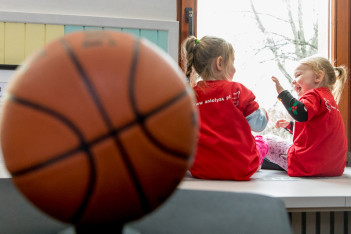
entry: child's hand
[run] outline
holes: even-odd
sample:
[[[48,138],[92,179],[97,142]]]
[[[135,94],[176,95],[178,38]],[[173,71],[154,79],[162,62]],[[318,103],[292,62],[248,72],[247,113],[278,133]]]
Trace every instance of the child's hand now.
[[[289,126],[290,123],[291,122],[283,119],[281,119],[277,121],[275,125],[275,128],[279,129],[280,128],[285,128]]]
[[[283,91],[284,91],[284,89],[281,85],[279,81],[276,77],[272,76],[272,81],[275,83],[276,87],[276,88],[278,95]]]

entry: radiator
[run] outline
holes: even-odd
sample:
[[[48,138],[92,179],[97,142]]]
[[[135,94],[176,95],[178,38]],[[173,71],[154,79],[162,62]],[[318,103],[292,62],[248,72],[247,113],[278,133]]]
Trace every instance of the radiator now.
[[[294,234],[351,234],[351,211],[339,211],[331,212],[289,212],[289,216],[293,233]]]

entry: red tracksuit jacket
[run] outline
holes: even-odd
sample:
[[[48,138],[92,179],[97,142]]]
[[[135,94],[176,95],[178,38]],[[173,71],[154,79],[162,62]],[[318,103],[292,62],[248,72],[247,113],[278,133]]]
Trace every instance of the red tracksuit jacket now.
[[[196,95],[200,116],[200,132],[196,156],[190,171],[194,177],[205,179],[234,180],[249,180],[252,174],[255,173],[259,166],[259,154],[256,148],[255,139],[251,133],[251,129],[245,117],[256,111],[259,107],[252,92],[240,83],[221,80],[215,81],[199,82],[194,88]]]

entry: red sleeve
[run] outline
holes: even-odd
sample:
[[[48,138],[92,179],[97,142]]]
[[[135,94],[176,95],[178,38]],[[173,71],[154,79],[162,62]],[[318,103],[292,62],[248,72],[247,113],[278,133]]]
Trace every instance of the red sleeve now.
[[[241,110],[245,117],[251,114],[259,108],[259,104],[255,101],[256,98],[252,91],[247,88],[243,85],[239,83],[233,82],[234,83],[233,85],[232,92],[234,104]]]
[[[312,90],[313,91],[307,92],[300,98],[300,101],[304,104],[308,114],[308,120],[312,119],[313,117],[317,115],[317,114],[320,110],[321,106],[321,100],[320,95]]]

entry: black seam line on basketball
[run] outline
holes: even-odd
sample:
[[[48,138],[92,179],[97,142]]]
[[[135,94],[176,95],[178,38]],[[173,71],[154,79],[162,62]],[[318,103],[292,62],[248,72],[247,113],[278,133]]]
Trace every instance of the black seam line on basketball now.
[[[46,168],[55,163],[70,157],[80,151],[81,151],[81,147],[77,147],[77,148],[62,154],[61,154],[58,156],[46,161],[27,168],[16,171],[11,173],[12,177],[19,177],[31,172],[36,171],[41,169]]]
[[[83,135],[77,127],[68,119],[64,116],[58,112],[49,108],[27,100],[10,94],[8,94],[7,99],[18,104],[32,108],[45,113],[51,116],[60,121],[65,125],[72,130],[81,142],[84,142],[84,138]]]
[[[67,42],[62,39],[61,41],[66,50],[70,56],[87,87],[99,110],[102,116],[110,131],[113,131],[113,127],[112,123],[108,117],[108,116],[104,110],[103,106],[98,97],[91,83],[82,66]],[[115,138],[115,143],[120,150],[121,150],[121,154],[128,169],[131,177],[138,192],[142,207],[148,213],[151,209],[148,201],[144,193],[138,180],[134,169],[123,146],[120,141]],[[139,52],[139,40],[137,40],[136,47],[134,51],[131,69],[131,74],[132,72],[134,76],[134,71],[136,68],[137,59]]]
[[[63,39],[59,40],[70,57],[85,85],[97,107],[99,112],[108,128],[111,129],[113,128],[112,122],[110,120],[104,108],[102,103],[99,98],[83,67],[68,42]],[[87,152],[89,164],[91,169],[90,180],[87,191],[85,195],[81,204],[74,215],[73,214],[72,220],[74,223],[78,223],[78,221],[82,218],[84,213],[87,208],[91,196],[96,183],[96,173],[95,162],[92,154],[88,148],[89,153]]]
[[[129,88],[130,92],[129,93],[131,101],[131,106],[134,113],[144,133],[149,139],[151,141],[159,148],[164,152],[169,153],[169,154],[180,158],[187,159],[189,158],[189,155],[179,151],[175,149],[172,149],[163,144],[155,138],[147,128],[145,125],[145,120],[150,116],[170,106],[177,101],[186,95],[188,91],[186,89],[182,92],[170,100],[154,110],[149,113],[142,115],[138,110],[135,97],[134,85],[135,81],[135,76],[134,72],[137,69],[133,68],[133,74],[131,74],[131,80]]]
[[[185,91],[183,92],[168,102],[161,106],[156,110],[155,109],[152,113],[148,113],[148,114],[141,117],[141,127],[144,133],[149,139],[151,141],[163,151],[173,156],[184,159],[189,159],[190,156],[187,154],[183,152],[181,152],[175,149],[172,149],[166,146],[156,139],[147,128],[144,122],[147,118],[149,116],[156,113],[156,112],[161,111],[161,110],[166,108],[174,103],[178,100],[185,96],[187,93],[187,91]]]
[[[75,153],[80,151],[84,151],[88,154],[90,154],[89,149],[86,143],[82,134],[76,126],[70,121],[65,117],[59,113],[51,109],[29,101],[9,94],[8,97],[9,101],[11,101],[23,106],[25,106],[47,114],[60,121],[75,133],[80,141],[80,145],[76,148],[52,158],[52,159],[46,161],[32,166],[27,168],[12,172],[10,176],[17,177],[23,175],[27,173],[47,167],[70,156],[75,154]]]
[[[137,119],[127,123],[120,127],[113,130],[109,133],[103,135],[94,139],[89,143],[87,144],[92,145],[98,144],[101,142],[112,137],[115,137],[122,132],[136,125],[139,125],[139,120]],[[161,105],[155,109],[144,115],[144,119],[146,119],[150,116],[154,115],[161,111],[172,103],[175,102],[183,97],[187,94],[187,90],[178,95],[173,99]],[[182,155],[179,157],[188,159],[189,156],[184,156],[187,154],[183,153],[179,153]]]
[[[127,169],[131,179],[132,180],[137,192],[141,206],[142,210],[146,213],[150,212],[152,210],[150,204],[150,203],[143,189],[138,177],[135,169],[132,163],[129,158],[128,152],[125,149],[121,141],[118,137],[115,137],[115,143],[117,147],[120,151],[123,161]],[[129,75],[129,80],[131,83],[134,79],[135,74],[137,67],[140,50],[140,40],[136,38],[135,41],[134,50],[132,55],[133,57],[132,58]]]
[[[72,217],[72,222],[78,222],[85,210],[93,189],[93,185],[95,184],[95,174],[96,174],[92,155],[90,151],[89,147],[86,143],[82,134],[75,125],[62,115],[59,113],[46,107],[44,107],[38,104],[34,103],[28,101],[15,96],[9,95],[8,98],[12,101],[17,103],[37,110],[46,113],[59,120],[71,129],[78,137],[80,141],[80,146],[68,152],[55,157],[51,159],[36,165],[34,165],[28,168],[13,172],[10,174],[14,177],[19,176],[49,166],[56,162],[64,159],[72,155],[76,152],[81,151],[85,151],[88,156],[88,162],[91,169],[90,183],[87,190],[86,195],[81,204],[78,208],[76,212]]]
[[[153,115],[165,109],[170,106],[174,103],[175,103],[179,100],[186,96],[188,92],[186,91],[188,90],[184,90],[184,91],[180,93],[171,99],[164,103],[159,106],[153,110],[143,115],[141,115],[139,112],[138,116],[141,116],[142,119],[144,120],[148,118],[148,117]]]
[[[95,89],[83,67],[78,58],[68,43],[63,39],[61,39],[61,42],[68,54],[73,63],[77,70],[92,98],[95,103],[97,108],[108,128],[111,129],[113,128],[113,125],[104,107],[104,106],[99,98],[97,93]]]
[[[82,145],[89,145],[91,146],[97,144],[102,141],[111,137],[115,137],[121,132],[130,127],[134,126],[139,121],[133,121],[115,130],[111,131],[111,133],[102,136],[90,142],[83,143],[78,147],[67,152],[59,155],[49,160],[31,167],[16,171],[10,174],[15,177],[23,175],[46,167],[61,160],[63,160],[71,155],[76,153],[80,151],[85,151],[86,146]],[[66,119],[58,113],[45,107],[43,107],[37,104],[29,102],[23,99],[9,95],[9,99],[20,104],[31,107],[54,116],[59,119],[71,128],[78,135],[81,142],[84,142],[83,137],[79,130],[75,127],[73,123]],[[183,92],[177,96],[173,99],[148,113],[144,116],[147,117],[153,115],[160,111],[166,107],[171,103],[175,102],[186,94],[186,92]]]
[[[131,106],[134,113],[144,133],[149,139],[151,141],[158,147],[163,151],[172,155],[180,158],[187,159],[189,158],[189,155],[174,149],[172,149],[163,144],[155,138],[147,128],[145,125],[145,120],[151,115],[155,113],[153,112],[144,115],[139,112],[137,107],[137,103],[135,97],[136,97],[134,88],[136,67],[137,62],[133,63],[131,69],[130,78],[129,89],[129,93],[131,102]],[[166,108],[187,94],[187,90],[184,90],[184,91],[172,99],[155,110],[155,112]]]

